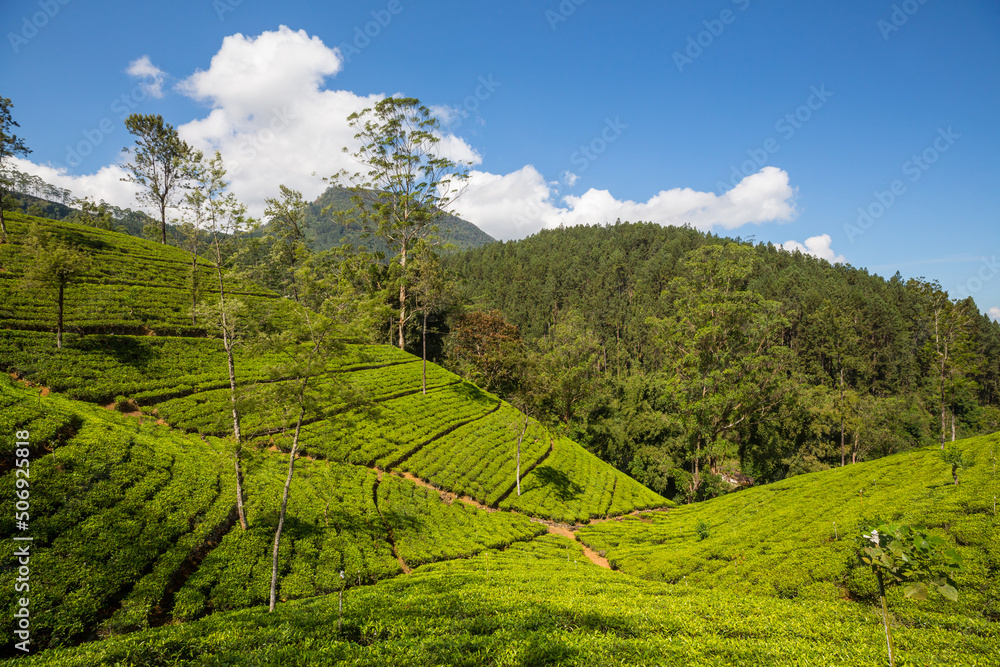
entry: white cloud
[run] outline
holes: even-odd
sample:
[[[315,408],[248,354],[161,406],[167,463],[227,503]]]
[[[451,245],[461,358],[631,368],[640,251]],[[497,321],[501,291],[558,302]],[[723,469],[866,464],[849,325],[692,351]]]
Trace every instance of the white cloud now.
[[[152,63],[148,55],[144,55],[130,63],[126,71],[128,75],[138,78],[146,78],[149,80],[141,82],[146,94],[156,98],[163,98],[162,86],[166,74]]]
[[[988,316],[995,321],[1000,322],[1000,307],[993,307],[988,310]]]
[[[823,259],[833,263],[845,263],[847,259],[842,255],[836,255],[831,246],[833,241],[828,233],[808,238],[807,238],[804,244],[791,240],[779,245],[778,247],[788,252],[793,252],[797,251]]]
[[[563,175],[563,182],[570,187],[574,187],[579,180],[580,180],[580,176],[577,174],[566,170]]]
[[[731,190],[722,195],[685,188],[676,188],[661,192],[645,202],[616,200],[608,190],[591,189],[580,196],[567,196],[557,201],[557,192],[533,166],[528,166],[503,176],[477,171],[472,172],[467,192],[454,204],[455,211],[498,239],[520,238],[544,228],[613,222],[619,218],[624,221],[648,221],[666,225],[688,224],[705,231],[720,228],[728,230],[747,224],[792,220],[797,212],[793,201],[796,190],[789,185],[788,173],[774,167],[766,167],[759,172],[746,177]]]
[[[70,189],[75,198],[92,197],[99,201],[103,200],[118,206],[135,208],[134,195],[136,185],[121,181],[127,174],[119,165],[110,165],[103,167],[94,174],[79,176],[69,174],[65,168],[41,165],[16,157],[8,158],[11,162],[11,166],[19,171],[38,176],[48,183],[61,188]]]

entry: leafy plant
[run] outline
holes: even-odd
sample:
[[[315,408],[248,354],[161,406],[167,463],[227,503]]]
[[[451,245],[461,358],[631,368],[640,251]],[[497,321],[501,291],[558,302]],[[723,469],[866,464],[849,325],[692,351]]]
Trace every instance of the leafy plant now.
[[[947,464],[951,466],[951,471],[955,486],[959,484],[958,475],[958,470],[970,467],[972,462],[964,458],[963,452],[957,444],[953,442],[947,445],[940,453],[941,459]]]
[[[707,539],[710,535],[710,524],[704,520],[700,520],[697,524],[695,529],[698,536],[699,540],[703,540]]]
[[[951,601],[958,601],[957,587],[950,575],[962,569],[961,558],[954,549],[946,549],[943,538],[927,534],[923,528],[904,525],[893,525],[877,522],[866,526],[859,540],[859,557],[862,563],[871,567],[878,581],[878,590],[882,608],[890,665],[895,664],[886,600],[885,583],[903,585],[904,595],[909,598],[926,599],[930,590],[936,591]]]

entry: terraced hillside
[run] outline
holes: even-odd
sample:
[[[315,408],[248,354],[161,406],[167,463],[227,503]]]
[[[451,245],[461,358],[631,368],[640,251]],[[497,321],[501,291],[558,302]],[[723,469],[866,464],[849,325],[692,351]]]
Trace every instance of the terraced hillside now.
[[[55,646],[265,603],[270,581],[270,554],[287,464],[289,418],[258,397],[263,388],[280,391],[291,379],[275,376],[276,357],[245,349],[236,357],[249,451],[244,445],[243,470],[249,529],[243,532],[236,521],[228,379],[223,345],[190,322],[190,258],[180,251],[110,232],[10,215],[11,244],[0,245],[0,369],[15,379],[0,376],[4,439],[21,430],[30,432],[32,562],[40,569],[32,636],[35,647]],[[317,387],[349,385],[367,398],[362,411],[334,405],[305,424],[280,555],[279,595],[287,600],[332,592],[346,586],[368,585],[432,562],[462,558],[535,538],[549,529],[529,517],[576,521],[670,503],[590,456],[574,442],[554,439],[540,424],[531,421],[521,451],[522,497],[516,496],[516,442],[525,418],[507,403],[433,364],[428,364],[427,393],[422,393],[420,360],[393,347],[348,345],[317,380]],[[67,290],[67,330],[62,350],[53,345],[51,294],[22,280],[26,252],[19,243],[32,222],[65,237],[90,255],[93,269]],[[253,317],[281,318],[283,303],[268,292],[244,285],[240,289]],[[1,606],[14,612],[14,560],[5,555]],[[13,496],[17,475],[5,458],[4,493]],[[11,536],[20,530],[9,513],[0,520],[0,534]],[[584,492],[591,479],[602,479],[598,495]],[[147,310],[134,307],[148,300],[156,303]]]
[[[1000,527],[995,504],[1000,492],[996,461],[1000,451],[1000,433],[958,441],[969,467],[959,472],[959,485],[953,483],[950,466],[944,463],[936,446],[819,473],[810,474],[663,513],[651,513],[581,528],[580,539],[593,548],[605,551],[611,563],[625,572],[647,579],[708,588],[722,588],[749,595],[788,598],[871,600],[876,593],[874,576],[855,558],[857,529],[867,518],[927,526],[958,550],[966,568],[957,579],[961,593],[957,604],[939,598],[920,601],[905,599],[899,589],[889,589],[892,608],[918,618],[927,611],[957,612],[995,622],[1000,621]]]

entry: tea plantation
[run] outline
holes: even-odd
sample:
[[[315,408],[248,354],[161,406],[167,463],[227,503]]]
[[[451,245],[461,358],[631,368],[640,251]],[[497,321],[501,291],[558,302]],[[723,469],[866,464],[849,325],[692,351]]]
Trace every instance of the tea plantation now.
[[[277,354],[241,347],[236,357],[245,435],[241,456],[247,530],[238,521],[228,373],[223,345],[190,319],[192,262],[182,251],[107,231],[10,214],[11,242],[0,247],[0,432],[9,455],[0,460],[0,485],[7,510],[0,514],[0,539],[30,536],[30,593],[31,665],[327,664],[468,665],[743,664],[882,665],[885,648],[871,575],[853,557],[858,524],[869,517],[923,523],[960,550],[959,603],[905,601],[895,588],[890,595],[896,645],[906,664],[1000,665],[1000,537],[995,512],[997,435],[960,442],[968,462],[957,487],[935,449],[927,449],[786,481],[679,508],[488,392],[431,363],[424,393],[420,360],[393,347],[349,344],[313,378],[316,394],[334,396],[303,424],[279,555],[277,612],[267,614],[272,549],[295,420],[267,398],[293,390],[293,378],[280,375]],[[34,223],[76,243],[92,257],[86,274],[68,289],[64,348],[55,349],[52,294],[21,279],[28,260],[21,239]],[[23,566],[12,548],[0,553],[0,602],[7,637],[14,637],[22,594],[15,587]],[[252,284],[238,283],[236,291],[253,316],[283,322],[285,301]],[[202,261],[194,265],[203,300],[211,298],[214,269]],[[618,570],[603,569],[581,544],[549,532],[574,535]],[[14,500],[23,496],[31,506],[27,526],[14,516]],[[351,402],[333,390],[346,387],[364,400]],[[20,655],[8,641],[3,656]]]

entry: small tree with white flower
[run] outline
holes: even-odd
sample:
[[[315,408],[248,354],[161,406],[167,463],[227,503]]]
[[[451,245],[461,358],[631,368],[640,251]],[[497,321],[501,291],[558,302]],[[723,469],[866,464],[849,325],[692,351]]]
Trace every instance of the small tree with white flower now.
[[[958,595],[957,587],[951,576],[962,569],[961,557],[954,549],[949,549],[942,538],[927,534],[924,528],[875,522],[867,525],[858,540],[860,562],[871,567],[877,579],[889,657],[891,667],[896,665],[888,619],[885,585],[902,584],[904,595],[909,598],[926,599],[930,591],[936,591],[949,600],[957,601]]]

